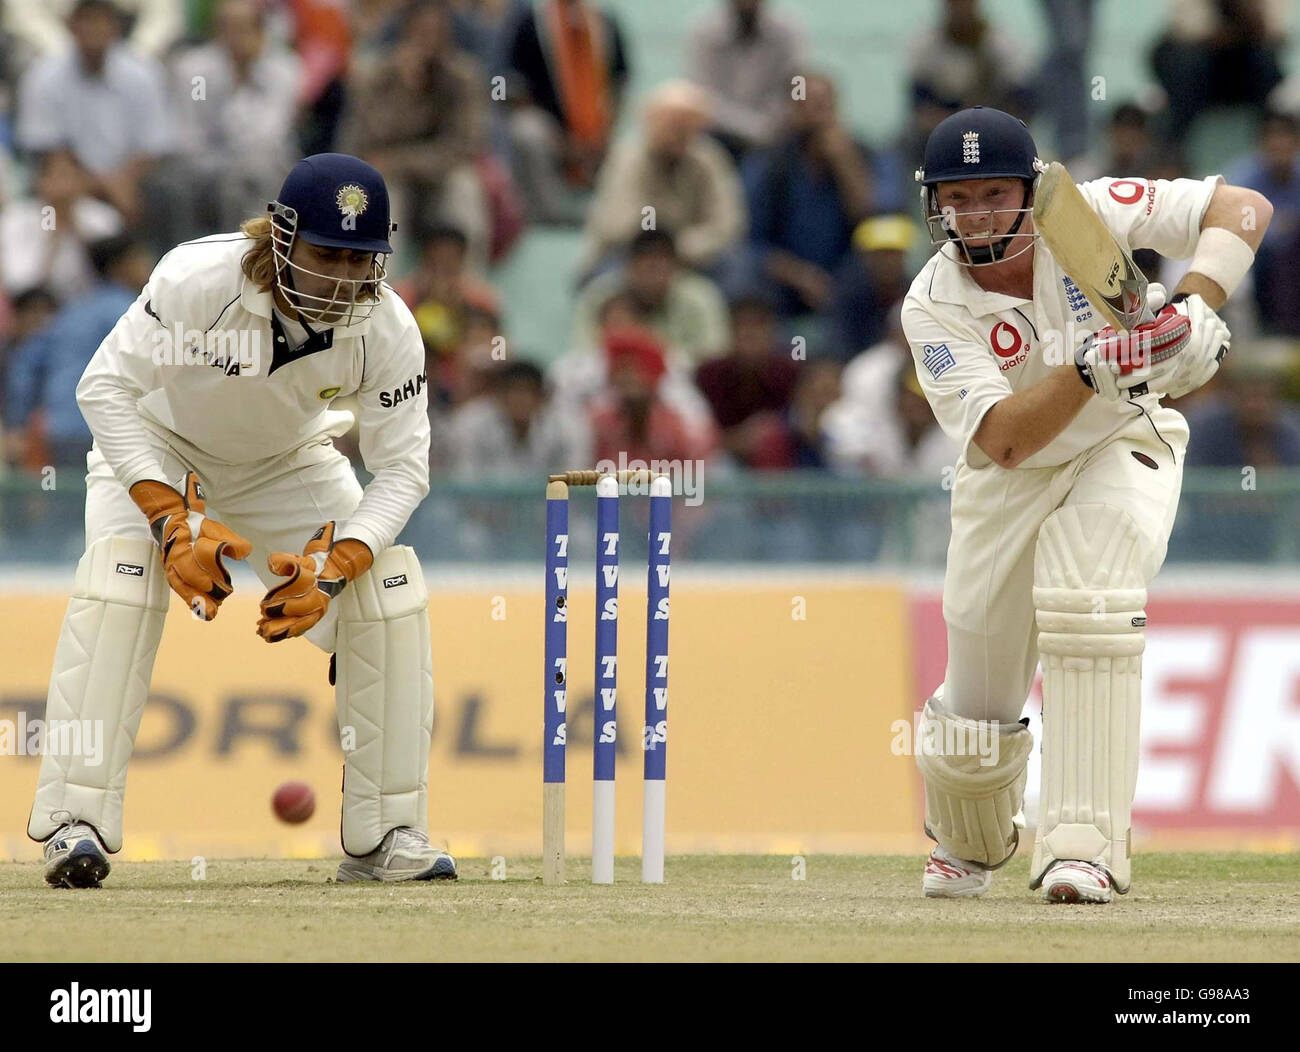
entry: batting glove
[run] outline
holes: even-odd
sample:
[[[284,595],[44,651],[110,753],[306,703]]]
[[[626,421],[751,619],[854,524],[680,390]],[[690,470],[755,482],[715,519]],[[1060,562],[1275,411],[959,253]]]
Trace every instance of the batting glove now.
[[[1147,314],[1153,319],[1125,332],[1109,326],[1089,335],[1076,354],[1076,365],[1082,379],[1102,397],[1110,401],[1124,402],[1154,390],[1163,390],[1173,377],[1179,355],[1189,343],[1190,323],[1186,317],[1164,303],[1166,291],[1159,283],[1148,287]]]
[[[1214,376],[1230,347],[1230,332],[1223,320],[1198,294],[1180,294],[1175,298],[1174,309],[1188,318],[1190,326],[1190,339],[1188,345],[1176,360],[1176,368],[1164,391],[1170,398],[1179,398],[1201,387]]]

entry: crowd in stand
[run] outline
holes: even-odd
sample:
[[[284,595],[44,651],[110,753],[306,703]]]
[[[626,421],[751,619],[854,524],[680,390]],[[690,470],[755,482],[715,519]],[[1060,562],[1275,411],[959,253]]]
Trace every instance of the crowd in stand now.
[[[908,61],[910,116],[894,141],[866,144],[853,133],[840,84],[820,69],[797,5],[760,0],[705,0],[681,36],[682,74],[628,101],[637,45],[614,12],[591,0],[49,0],[5,4],[0,72],[0,407],[6,464],[18,471],[81,463],[91,439],[74,401],[76,380],[95,349],[146,280],[151,263],[182,240],[230,229],[264,209],[297,156],[333,150],[358,154],[385,174],[404,250],[390,262],[390,282],[413,312],[426,345],[434,477],[529,477],[606,458],[700,460],[741,470],[823,469],[858,477],[935,477],[958,456],[921,397],[897,315],[920,249],[913,173],[927,132],[952,111],[981,102],[1033,119],[1077,176],[1186,176],[1185,137],[1207,108],[1229,106],[1257,128],[1257,151],[1223,171],[1228,181],[1262,190],[1276,209],[1249,287],[1234,298],[1235,365],[1187,410],[1195,416],[1189,464],[1300,464],[1300,429],[1292,399],[1300,390],[1300,82],[1282,77],[1286,5],[1268,0],[1171,0],[1169,30],[1152,49],[1151,78],[1164,96],[1109,105],[1090,101],[1086,63],[1094,0],[1040,0],[1050,45],[1040,68],[1009,28],[994,25],[976,0],[946,0],[936,23],[918,30]],[[531,226],[569,227],[583,240],[569,349],[545,363],[530,359],[526,333],[504,332],[501,296],[488,279]],[[1147,255],[1143,269],[1173,287],[1179,264]]]

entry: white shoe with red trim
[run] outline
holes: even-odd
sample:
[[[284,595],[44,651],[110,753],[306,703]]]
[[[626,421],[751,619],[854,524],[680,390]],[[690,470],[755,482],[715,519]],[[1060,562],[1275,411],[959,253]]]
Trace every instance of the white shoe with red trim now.
[[[991,887],[992,871],[956,858],[939,846],[935,846],[926,862],[923,880],[923,889],[926,897],[978,897]]]
[[[1112,897],[1112,880],[1100,863],[1091,863],[1079,860],[1060,860],[1049,866],[1042,883],[1046,900],[1053,903],[1109,903]]]

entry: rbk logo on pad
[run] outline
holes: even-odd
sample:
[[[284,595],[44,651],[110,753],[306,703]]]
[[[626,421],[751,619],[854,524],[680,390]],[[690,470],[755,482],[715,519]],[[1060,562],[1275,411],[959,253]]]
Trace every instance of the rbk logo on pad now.
[[[383,579],[383,586],[386,588],[392,588],[408,584],[407,575],[403,574],[394,576]]]
[[[116,567],[116,573],[131,576],[142,577],[144,573],[144,567],[139,565],[119,563]]]

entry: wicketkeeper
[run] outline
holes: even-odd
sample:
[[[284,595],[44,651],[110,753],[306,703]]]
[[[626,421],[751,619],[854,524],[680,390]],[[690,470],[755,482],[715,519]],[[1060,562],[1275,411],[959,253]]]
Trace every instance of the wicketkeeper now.
[[[1138,331],[1136,345],[1105,324],[1036,236],[1031,211],[1040,162],[1025,124],[1001,111],[978,107],[957,113],[935,127],[917,175],[936,252],[912,284],[901,315],[919,378],[943,430],[962,447],[951,496],[952,530],[943,596],[948,648],[945,679],[923,708],[935,741],[973,742],[971,731],[996,734],[997,763],[985,765],[983,756],[917,753],[925,784],[925,831],[935,841],[922,882],[927,896],[980,896],[1017,847],[1031,737],[1020,716],[1040,659],[1043,667],[1042,787],[1030,885],[1055,902],[1105,901],[1130,889],[1130,811],[1136,784],[1141,675],[1147,589],[1162,564],[1177,509],[1188,429],[1183,416],[1160,401],[1185,395],[1211,380],[1230,341],[1216,310],[1242,281],[1273,212],[1265,197],[1221,180],[1101,178],[1079,188],[1121,246],[1192,260],[1168,305],[1163,287],[1151,285],[1147,305],[1157,319]],[[1133,350],[1177,332],[1183,349],[1158,362]]]
[[[228,562],[249,557],[267,590],[256,631],[270,644],[301,635],[329,653],[345,751],[340,881],[455,878],[454,859],[430,845],[427,833],[427,784],[433,705],[427,594],[415,551],[393,541],[428,490],[429,429],[423,344],[415,321],[384,280],[392,230],[387,189],[377,170],[350,155],[321,154],[297,162],[265,215],[245,222],[241,230],[182,244],[163,257],[140,296],[97,350],[78,385],[77,400],[95,440],[87,461],[86,544],[56,650],[45,718],[104,721],[105,757],[97,767],[75,757],[45,756],[27,832],[44,845],[49,884],[96,887],[110,871],[107,855],[121,849],[125,781],[172,590],[201,620],[212,620],[232,590]],[[361,454],[374,478],[364,490],[332,439],[349,430],[353,415],[329,408],[334,397],[357,395]]]

